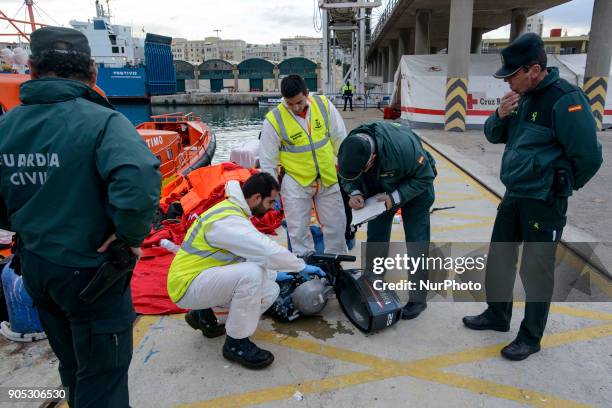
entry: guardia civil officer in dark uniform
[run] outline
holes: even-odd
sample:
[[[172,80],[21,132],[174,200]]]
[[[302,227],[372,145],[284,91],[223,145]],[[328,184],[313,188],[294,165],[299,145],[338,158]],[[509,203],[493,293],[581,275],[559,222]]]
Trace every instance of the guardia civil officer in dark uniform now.
[[[387,211],[367,223],[367,243],[389,243],[394,215],[401,207],[404,230],[409,255],[417,257],[427,255],[430,238],[430,208],[435,198],[433,182],[435,177],[435,161],[423,147],[419,138],[409,127],[394,122],[377,121],[361,125],[351,131],[340,147],[338,155],[339,172],[343,189],[350,195],[349,206],[354,209],[363,208],[365,199],[383,192]],[[411,319],[417,317],[426,307],[426,291],[422,290],[410,291],[410,300],[402,312],[402,319]],[[418,283],[427,279],[427,270],[420,269],[410,276],[410,280]],[[367,249],[369,253],[376,253],[380,256],[387,256],[387,246],[376,245]],[[368,254],[366,258],[371,259],[372,255]],[[381,247],[386,249],[381,253]]]
[[[485,284],[487,292],[488,307],[481,315],[464,317],[463,323],[470,329],[508,331],[512,312],[512,293],[515,281],[519,242],[524,242],[521,260],[520,273],[527,297],[524,317],[515,340],[501,350],[501,355],[510,360],[521,360],[540,350],[540,343],[546,324],[554,282],[555,251],[565,226],[568,197],[592,178],[602,163],[601,145],[597,142],[595,122],[587,99],[581,89],[560,78],[558,68],[548,68],[542,39],[537,34],[529,33],[518,38],[501,52],[503,65],[494,75],[509,84],[511,91],[503,96],[499,108],[485,122],[485,134],[490,143],[506,143],[501,166],[501,179],[506,187],[506,192],[499,206],[493,230]]]
[[[154,212],[158,205],[161,181],[158,162],[129,121],[91,88],[96,82],[96,71],[86,37],[77,30],[57,27],[45,27],[31,33],[30,81],[21,84],[20,95],[22,104],[0,117],[0,227],[17,232],[21,242],[18,251],[24,283],[37,308],[51,347],[59,359],[59,371],[63,386],[69,387],[69,405],[74,408],[93,407],[124,408],[129,406],[128,385],[128,370],[132,354],[132,325],[135,318],[128,278],[124,276],[89,305],[78,297],[108,256],[105,251],[112,241],[124,242],[127,252],[139,253],[141,243],[149,231]]]

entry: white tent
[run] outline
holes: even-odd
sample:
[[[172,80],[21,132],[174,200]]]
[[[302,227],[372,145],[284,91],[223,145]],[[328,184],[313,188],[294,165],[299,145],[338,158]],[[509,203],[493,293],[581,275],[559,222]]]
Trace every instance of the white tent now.
[[[403,55],[394,79],[395,85],[391,99],[392,105],[401,107],[402,118],[417,124],[443,126],[445,110],[445,97],[448,55],[440,54],[436,55]],[[473,127],[481,127],[487,118],[497,107],[502,96],[509,91],[508,85],[503,80],[494,78],[492,74],[501,66],[500,56],[496,54],[472,54],[470,58],[470,68],[468,90],[467,125]],[[578,86],[582,86],[586,61],[586,54],[574,55],[548,55],[548,65],[558,67],[561,77]],[[606,102],[603,122],[607,125],[612,124],[612,89],[609,89]]]

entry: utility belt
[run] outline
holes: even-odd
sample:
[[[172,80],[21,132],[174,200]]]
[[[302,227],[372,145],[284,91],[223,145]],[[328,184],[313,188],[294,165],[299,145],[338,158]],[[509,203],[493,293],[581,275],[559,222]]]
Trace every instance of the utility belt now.
[[[133,253],[129,245],[124,241],[117,239],[109,245],[106,253],[109,259],[101,265],[96,272],[91,280],[79,294],[79,298],[86,304],[90,304],[94,302],[103,294],[112,287],[120,280],[125,278],[125,284],[124,291],[129,286],[134,268],[139,257]]]
[[[106,252],[108,260],[101,265],[96,272],[91,280],[79,294],[79,298],[86,304],[90,304],[94,302],[103,294],[121,279],[126,278],[125,283],[125,290],[129,286],[134,268],[138,259],[137,255],[133,253],[129,245],[124,241],[117,239],[109,245]],[[12,249],[13,254],[10,267],[16,275],[22,276],[21,261],[21,253],[23,249],[23,243],[16,233]]]
[[[560,167],[554,169],[553,178],[553,182],[550,190],[546,200],[549,205],[552,205],[556,200],[561,199],[565,199],[571,196],[573,190],[571,178],[571,173],[565,168]]]

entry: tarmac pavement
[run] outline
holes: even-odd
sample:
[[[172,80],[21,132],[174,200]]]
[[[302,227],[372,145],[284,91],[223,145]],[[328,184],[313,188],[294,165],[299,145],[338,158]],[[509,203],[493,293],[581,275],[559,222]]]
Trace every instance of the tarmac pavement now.
[[[435,301],[416,319],[399,323],[377,334],[365,335],[357,330],[342,313],[335,299],[331,300],[320,316],[299,319],[291,323],[279,323],[264,317],[254,338],[257,344],[272,351],[276,358],[273,365],[262,371],[249,371],[221,357],[223,338],[207,339],[184,323],[182,315],[140,317],[134,329],[134,355],[130,371],[131,406],[136,407],[403,407],[519,407],[523,406],[576,407],[590,406],[607,407],[612,399],[612,307],[610,303],[556,303],[552,307],[541,351],[522,362],[509,362],[500,357],[499,350],[515,337],[523,312],[523,304],[516,301],[510,332],[472,331],[462,327],[461,316],[480,313],[485,308],[482,303]],[[435,131],[418,131],[438,152],[433,152],[438,164],[435,207],[454,207],[432,213],[432,241],[488,242],[499,198],[463,170],[464,162],[471,160],[469,171],[488,186],[494,182],[500,155],[475,132],[445,134]],[[13,385],[30,386],[59,385],[56,363],[45,341],[20,347],[0,339],[0,386]],[[570,219],[589,219],[589,235],[598,233],[598,222],[605,223],[602,210],[608,202],[591,202],[598,210],[594,215],[575,203],[576,198],[596,197],[597,189],[590,194],[589,186],[572,198]],[[383,118],[378,109],[343,112],[348,130],[365,121]],[[403,241],[402,224],[393,224],[392,240]],[[602,186],[610,182],[611,173],[605,173],[592,182]],[[604,292],[609,281],[600,280],[593,285]],[[388,278],[393,280],[403,278],[397,271]],[[284,242],[286,234],[279,230],[278,241]],[[356,237],[366,239],[363,227]],[[449,162],[445,156],[448,152],[455,154]],[[358,244],[352,253],[359,256]],[[610,191],[601,196],[608,201]]]

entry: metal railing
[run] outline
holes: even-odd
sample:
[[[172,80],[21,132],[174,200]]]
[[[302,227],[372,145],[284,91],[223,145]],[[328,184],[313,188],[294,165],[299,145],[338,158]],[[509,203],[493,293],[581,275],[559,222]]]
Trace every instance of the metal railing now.
[[[393,13],[396,5],[403,0],[388,0],[386,6],[384,10],[381,14],[379,18],[376,26],[372,32],[371,37],[371,42],[375,42],[382,29],[387,21]]]
[[[179,112],[174,112],[172,113],[162,114],[156,115],[152,115],[151,118],[155,123],[172,123],[192,121],[201,122],[201,117],[196,115],[192,112],[187,113]]]

